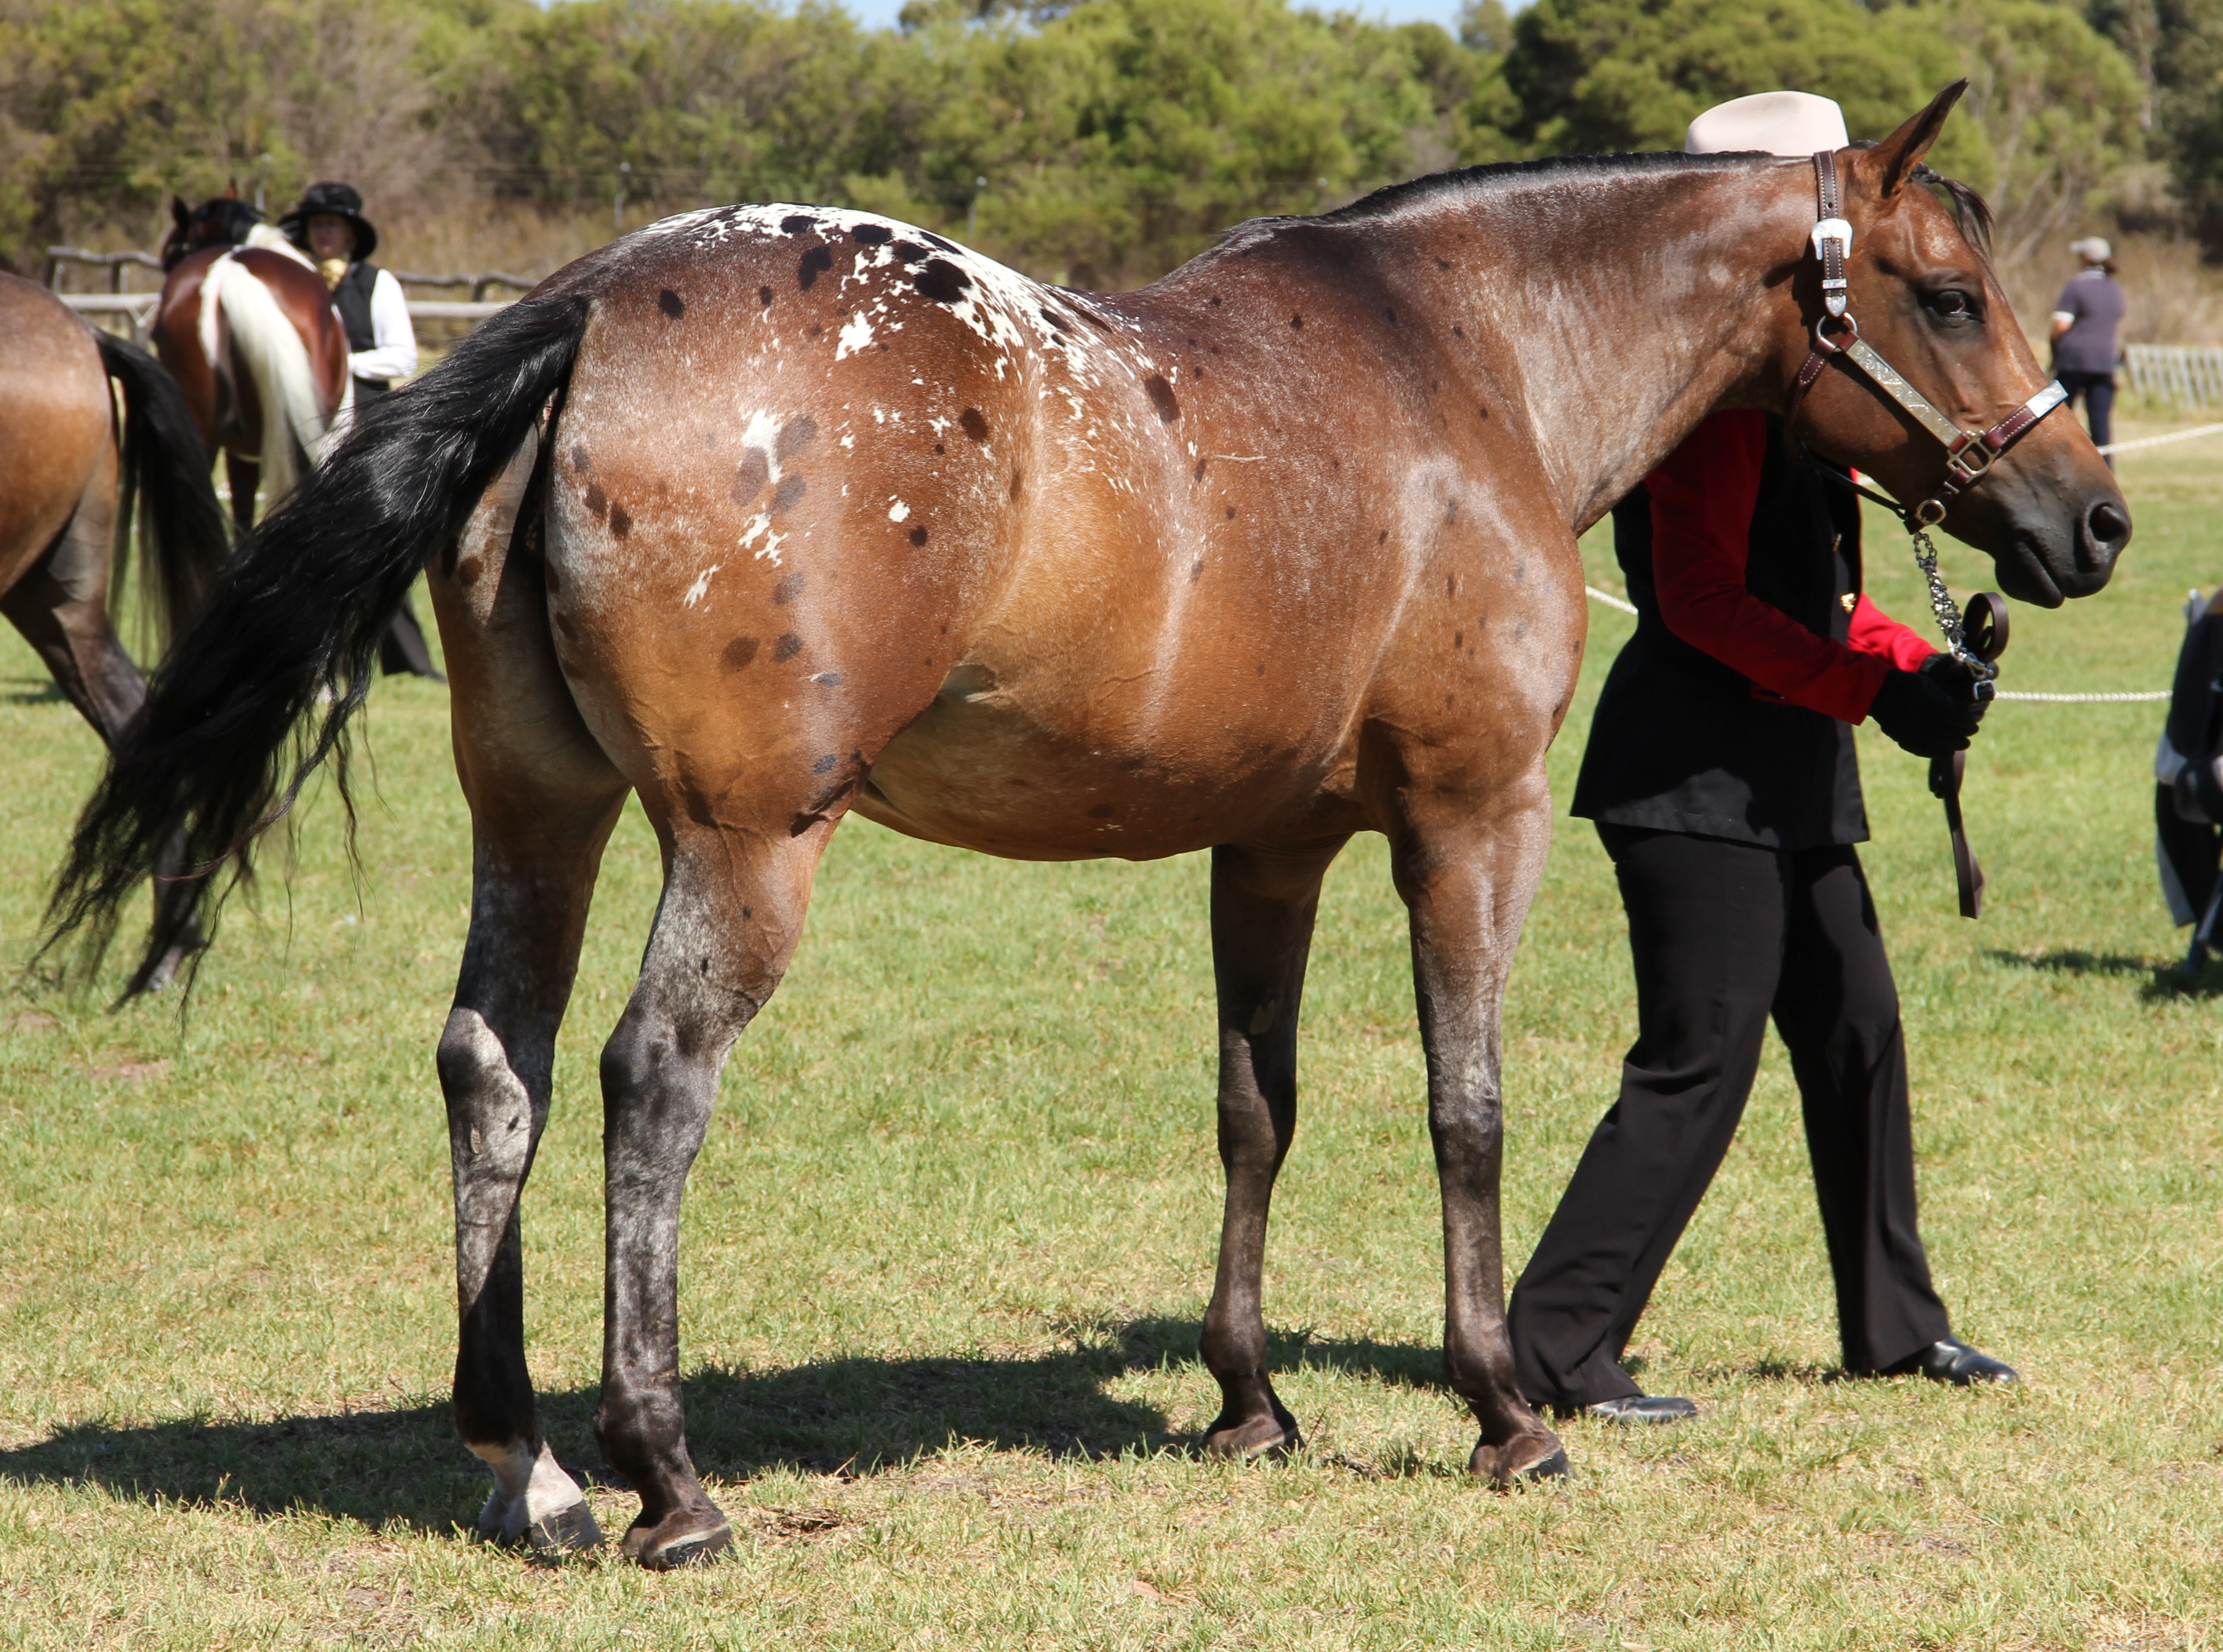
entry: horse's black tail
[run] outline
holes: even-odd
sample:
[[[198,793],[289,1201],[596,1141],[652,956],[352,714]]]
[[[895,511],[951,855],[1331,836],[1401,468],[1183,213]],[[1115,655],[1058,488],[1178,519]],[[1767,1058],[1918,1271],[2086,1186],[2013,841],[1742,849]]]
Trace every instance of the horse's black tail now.
[[[139,556],[142,583],[158,596],[158,647],[164,650],[187,628],[216,581],[230,547],[229,525],[211,480],[211,463],[176,382],[161,365],[145,351],[103,331],[95,333],[106,373],[124,386],[121,486],[117,530],[117,563],[110,585],[111,608],[120,604],[125,590],[135,505],[144,512]]]
[[[331,756],[347,799],[345,729],[367,694],[380,638],[429,556],[456,539],[477,501],[567,378],[590,312],[585,282],[576,278],[542,289],[486,322],[423,379],[357,409],[354,429],[293,495],[243,539],[197,621],[155,673],[147,703],[79,820],[48,907],[43,951],[72,940],[88,976],[114,936],[122,905],[173,840],[202,890],[195,913],[209,934],[224,893],[214,874],[234,856],[239,880],[252,876],[254,840],[287,811],[311,772]],[[331,699],[319,723],[309,718],[321,695]],[[148,977],[143,966],[126,995]]]

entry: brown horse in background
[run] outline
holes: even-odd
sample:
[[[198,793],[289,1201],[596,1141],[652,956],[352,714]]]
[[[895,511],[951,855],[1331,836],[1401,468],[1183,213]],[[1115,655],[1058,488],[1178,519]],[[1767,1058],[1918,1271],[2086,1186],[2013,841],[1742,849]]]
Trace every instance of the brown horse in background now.
[[[235,520],[242,531],[253,524],[258,490],[266,489],[274,506],[315,466],[342,407],[351,400],[348,342],[323,276],[274,230],[261,227],[260,212],[236,199],[220,196],[192,211],[173,199],[173,227],[160,255],[166,274],[148,338],[182,391],[205,445],[224,453]]]
[[[199,607],[229,548],[224,518],[210,482],[210,463],[173,383],[142,350],[91,329],[42,287],[0,274],[0,608],[40,655],[64,695],[112,748],[145,698],[145,683],[113,628],[109,610],[112,571],[120,581],[135,508],[139,512],[142,581],[156,596],[162,638],[181,634]],[[163,937],[134,987],[165,984],[186,952],[200,945],[191,885],[173,881],[157,886],[156,934]],[[120,410],[110,381],[124,386]]]
[[[1496,1485],[1566,1472],[1561,1444],[1514,1387],[1502,1280],[1500,999],[1552,832],[1544,755],[1574,693],[1587,622],[1577,538],[1715,408],[1786,408],[1823,310],[1815,166],[1763,155],[1540,161],[1419,180],[1323,217],[1256,222],[1143,292],[1099,297],[1038,285],[935,236],[864,212],[795,206],[710,209],[655,224],[570,266],[362,419],[328,465],[255,534],[82,819],[55,899],[56,935],[112,933],[117,905],[175,830],[211,864],[267,826],[341,740],[393,604],[427,564],[453,673],[454,750],[475,829],[472,922],[438,1065],[448,1108],[458,1241],[457,1422],[496,1479],[482,1529],[545,1545],[595,1542],[595,1521],[539,1429],[524,1345],[520,1199],[550,1107],[551,1065],[601,851],[630,791],[659,835],[665,886],[635,991],[601,1056],[608,1239],[600,1447],[643,1500],[625,1548],[646,1566],[679,1565],[730,1541],[684,1442],[676,1271],[682,1193],[732,1044],[774,992],[797,941],[820,855],[849,810],[916,836],[1013,858],[1211,854],[1225,1225],[1200,1348],[1223,1398],[1202,1448],[1240,1458],[1290,1450],[1300,1432],[1269,1383],[1260,1281],[1269,1196],[1294,1126],[1299,1005],[1322,873],[1354,832],[1384,833],[1407,908],[1445,1223],[1446,1377],[1480,1423],[1471,1470]],[[1962,429],[1993,426],[2045,382],[1986,259],[1917,170],[1959,86],[1876,147],[1841,151],[1851,296],[1867,341]],[[1990,553],[2009,592],[2049,606],[2101,587],[2131,530],[2121,494],[2081,430],[2045,420],[1941,512],[1946,530]],[[1796,412],[1806,443],[1911,499],[1938,488],[1947,453],[1926,426],[1848,371],[1823,372]],[[339,697],[313,735],[301,726],[326,691]]]

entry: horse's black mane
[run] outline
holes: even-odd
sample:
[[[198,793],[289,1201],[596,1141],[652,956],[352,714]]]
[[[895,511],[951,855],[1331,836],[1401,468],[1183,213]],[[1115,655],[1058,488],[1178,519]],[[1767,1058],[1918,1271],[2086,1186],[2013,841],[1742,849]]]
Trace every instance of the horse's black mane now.
[[[1288,218],[1262,219],[1267,224],[1297,222],[1355,223],[1377,218],[1414,205],[1445,197],[1484,194],[1515,185],[1604,176],[1619,177],[1697,170],[1728,170],[1755,161],[1786,159],[1759,151],[1692,154],[1679,151],[1555,155],[1531,161],[1468,167],[1392,184],[1313,220]],[[1974,188],[1919,164],[1910,176],[1940,193],[1965,236],[1989,257],[1993,215],[1987,203]],[[1854,148],[1873,147],[1863,141]]]
[[[1601,176],[1622,176],[1692,170],[1726,170],[1757,160],[1780,159],[1760,152],[1696,154],[1677,151],[1564,154],[1527,161],[1467,167],[1391,184],[1320,218],[1325,222],[1351,222],[1376,218],[1439,196],[1484,193],[1517,184]]]

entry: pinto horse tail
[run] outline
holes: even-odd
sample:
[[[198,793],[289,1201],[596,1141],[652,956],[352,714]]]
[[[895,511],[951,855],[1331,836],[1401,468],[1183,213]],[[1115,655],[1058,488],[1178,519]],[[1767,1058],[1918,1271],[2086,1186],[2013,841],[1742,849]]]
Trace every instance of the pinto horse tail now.
[[[220,359],[216,323],[219,312],[229,331],[234,356],[254,384],[261,409],[261,485],[266,504],[274,504],[287,496],[318,462],[326,445],[332,413],[320,405],[313,366],[305,344],[274,293],[245,266],[227,255],[211,265],[204,278],[199,322],[201,347],[211,364]]]
[[[242,541],[198,618],[154,674],[143,712],[118,746],[75,828],[47,909],[41,955],[66,944],[80,981],[88,980],[115,935],[122,906],[174,841],[198,891],[193,913],[211,937],[224,895],[253,876],[255,839],[287,813],[312,772],[331,757],[353,836],[354,807],[348,791],[346,728],[365,700],[381,636],[429,557],[455,544],[477,501],[567,381],[589,313],[589,295],[576,278],[529,296],[485,323],[430,373],[394,394],[368,402],[325,463]],[[143,990],[162,941],[157,936],[123,996]]]
[[[119,606],[125,594],[135,507],[145,513],[139,536],[139,564],[143,584],[158,597],[158,647],[163,652],[187,628],[215,582],[230,548],[230,525],[211,482],[211,462],[180,390],[167,371],[147,352],[106,332],[95,332],[105,370],[123,388],[121,440],[122,482],[117,521],[116,563],[110,586],[111,610]]]

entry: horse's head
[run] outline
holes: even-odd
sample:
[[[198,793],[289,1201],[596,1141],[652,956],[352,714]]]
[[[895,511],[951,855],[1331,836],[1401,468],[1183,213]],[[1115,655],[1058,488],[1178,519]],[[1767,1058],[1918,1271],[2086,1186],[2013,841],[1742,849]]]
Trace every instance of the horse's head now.
[[[189,209],[182,199],[173,195],[172,204],[173,229],[166,238],[160,255],[162,268],[167,272],[192,253],[213,247],[243,245],[249,232],[262,221],[262,214],[249,205],[230,195],[211,199],[198,207]]]
[[[1920,164],[1966,83],[1957,83],[1880,143],[1839,151],[1836,160],[1853,246],[1844,262],[1848,314],[1861,340],[1960,432],[1993,432],[2048,384],[1985,255],[1989,212],[1974,192],[1938,179]],[[2007,428],[1999,438],[2011,443],[1985,470],[1981,441],[1966,446],[1974,480],[1953,480],[1942,437],[1847,353],[1834,355],[1796,409],[1795,430],[1817,452],[1867,472],[1906,506],[1942,502],[1940,526],[1993,558],[2001,587],[2015,598],[2048,607],[2100,590],[2132,533],[2128,508],[2101,457],[2068,409],[2056,409],[2018,435]],[[1824,310],[1821,261],[1808,256],[1795,283],[1802,331],[1781,356],[1786,383],[1807,363]],[[1820,331],[1824,353],[1850,344],[1854,329],[1828,319]],[[1949,211],[1932,186],[1953,199]]]

